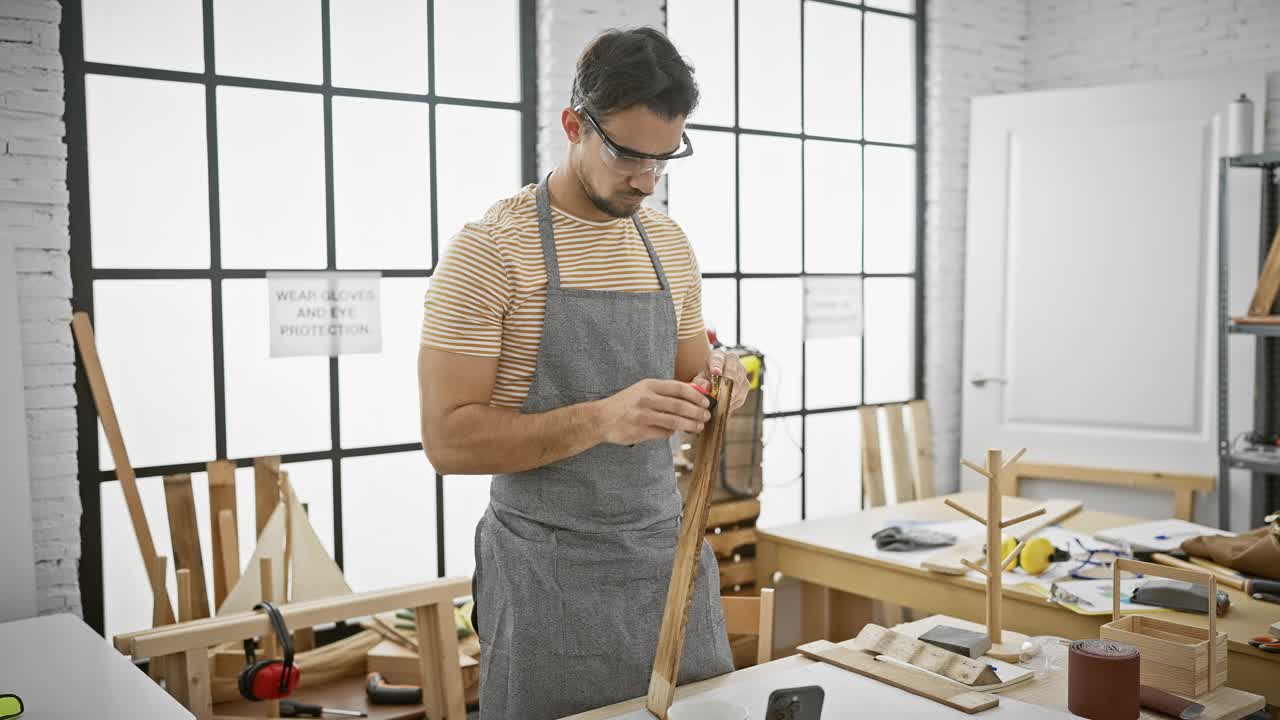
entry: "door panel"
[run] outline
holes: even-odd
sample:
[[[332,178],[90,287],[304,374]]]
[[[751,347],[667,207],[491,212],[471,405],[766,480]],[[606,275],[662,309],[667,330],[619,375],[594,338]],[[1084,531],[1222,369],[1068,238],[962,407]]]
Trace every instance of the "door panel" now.
[[[1103,467],[1206,473],[1216,472],[1216,174],[1221,132],[1216,117],[1239,92],[1265,98],[1265,81],[1261,72],[1143,85],[1015,94],[976,99],[973,105],[966,276],[963,449],[966,458],[981,460],[987,447],[1013,451],[1025,445],[1029,460]],[[1256,281],[1258,174],[1235,171],[1232,177],[1232,308],[1243,311]],[[1251,388],[1250,346],[1233,343],[1233,390]],[[1097,508],[1115,502],[1117,490],[1073,485],[1072,493]],[[1233,427],[1244,428],[1248,415],[1247,394],[1232,397]],[[1232,518],[1247,518],[1247,487],[1240,484]],[[1217,517],[1213,499],[1197,501],[1197,516],[1205,521]],[[1166,514],[1160,504],[1150,514]],[[1062,484],[1048,486],[1061,495]]]

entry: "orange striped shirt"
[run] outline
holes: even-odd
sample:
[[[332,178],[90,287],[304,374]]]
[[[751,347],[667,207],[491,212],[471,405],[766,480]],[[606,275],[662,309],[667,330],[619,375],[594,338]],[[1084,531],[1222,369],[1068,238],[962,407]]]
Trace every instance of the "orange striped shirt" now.
[[[479,222],[467,223],[451,242],[434,273],[426,296],[421,344],[443,351],[499,359],[490,405],[518,409],[525,401],[533,376],[543,328],[547,280],[538,226],[533,184],[495,203]],[[661,289],[651,261],[631,218],[592,223],[552,207],[552,221],[563,288],[641,292]],[[695,337],[703,332],[700,272],[690,244],[680,227],[663,213],[643,206],[638,215],[659,257],[670,284],[680,339]]]

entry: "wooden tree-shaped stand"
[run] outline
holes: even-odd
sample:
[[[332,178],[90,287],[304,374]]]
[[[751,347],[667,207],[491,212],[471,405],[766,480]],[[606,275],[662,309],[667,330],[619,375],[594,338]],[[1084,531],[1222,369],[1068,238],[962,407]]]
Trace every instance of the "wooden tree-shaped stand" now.
[[[986,526],[986,568],[965,558],[960,561],[967,567],[985,576],[987,587],[987,629],[992,645],[986,655],[1000,660],[1017,662],[1029,654],[1035,654],[1035,647],[1030,645],[1024,653],[1023,644],[1027,638],[1022,634],[1002,631],[1002,573],[1015,562],[1026,541],[1022,539],[1009,554],[1002,557],[1002,529],[1046,513],[1044,508],[1005,520],[1002,515],[1001,475],[1025,453],[1025,447],[1006,463],[1002,462],[1001,450],[988,450],[986,469],[964,459],[961,464],[987,478],[987,516],[983,517],[950,499],[944,501],[949,507]]]

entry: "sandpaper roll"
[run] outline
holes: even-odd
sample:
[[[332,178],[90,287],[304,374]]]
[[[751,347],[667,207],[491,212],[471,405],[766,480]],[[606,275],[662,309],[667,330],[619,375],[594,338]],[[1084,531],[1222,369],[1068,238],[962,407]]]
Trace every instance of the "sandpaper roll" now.
[[[1068,707],[1071,713],[1092,720],[1133,720],[1139,716],[1140,658],[1137,648],[1131,645],[1107,640],[1081,640],[1071,643],[1068,662]]]

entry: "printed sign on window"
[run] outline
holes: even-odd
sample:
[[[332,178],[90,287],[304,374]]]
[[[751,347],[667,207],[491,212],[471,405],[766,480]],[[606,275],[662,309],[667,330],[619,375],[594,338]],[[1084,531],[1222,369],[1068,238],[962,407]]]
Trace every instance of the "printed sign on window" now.
[[[380,274],[375,272],[268,272],[270,343],[270,357],[315,356],[335,356],[344,354],[377,353],[381,351],[380,301]]]

